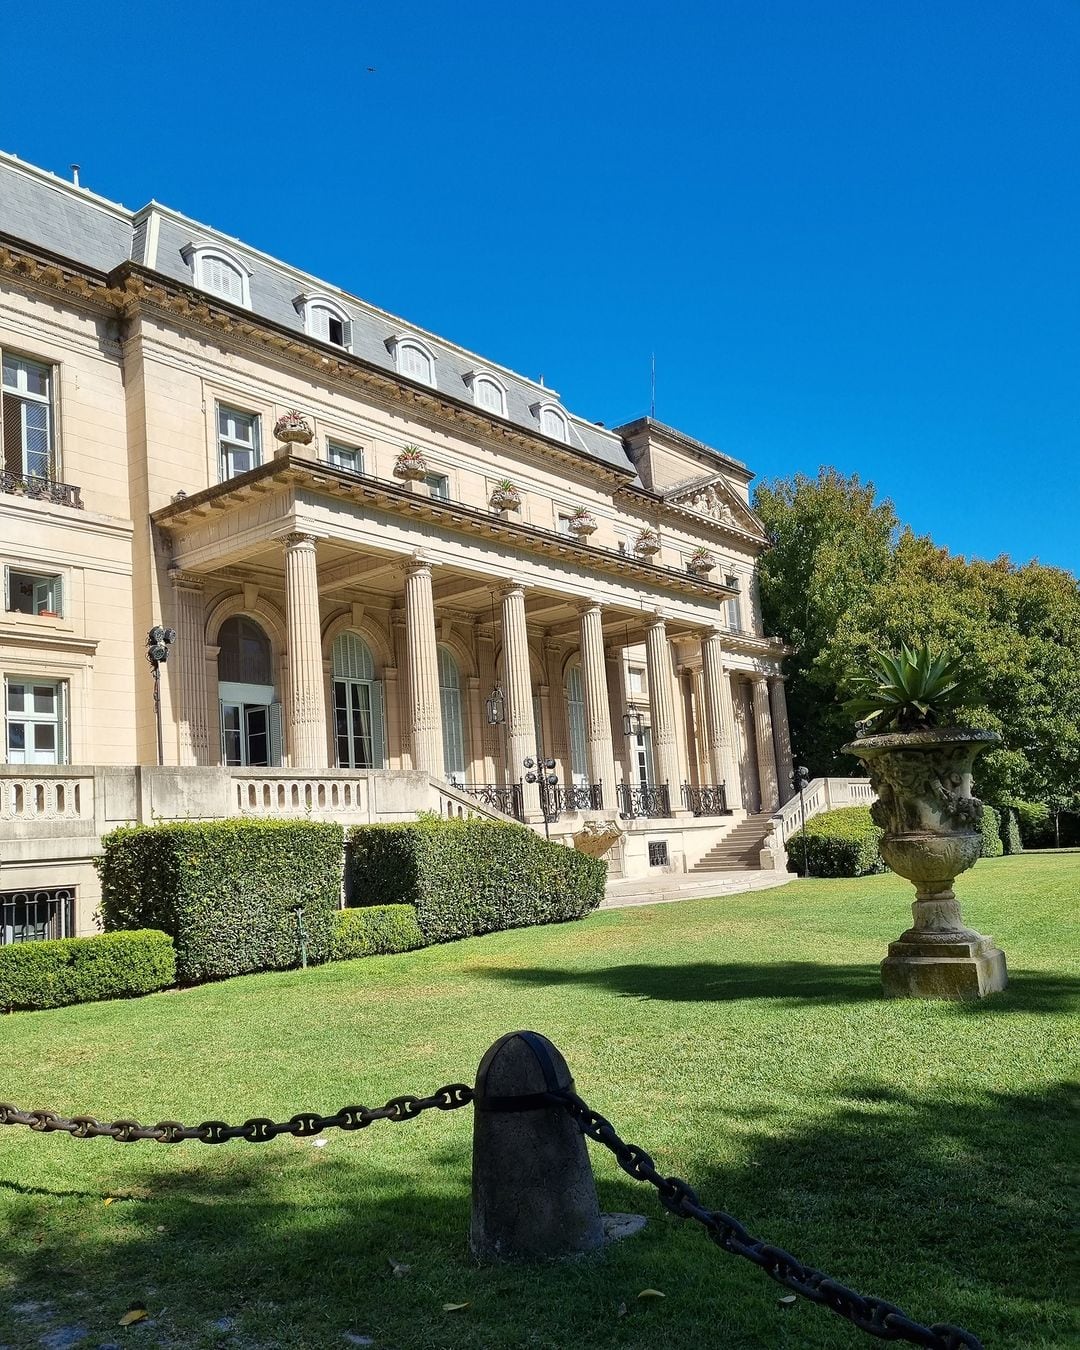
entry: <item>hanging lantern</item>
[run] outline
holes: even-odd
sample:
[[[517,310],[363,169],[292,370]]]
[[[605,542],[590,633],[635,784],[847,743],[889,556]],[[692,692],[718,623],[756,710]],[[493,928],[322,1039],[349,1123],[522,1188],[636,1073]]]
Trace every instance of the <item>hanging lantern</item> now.
[[[626,736],[641,736],[645,729],[644,717],[640,711],[634,710],[623,714],[623,731]]]
[[[489,725],[495,726],[505,723],[505,697],[500,687],[497,683],[485,702],[486,719]]]

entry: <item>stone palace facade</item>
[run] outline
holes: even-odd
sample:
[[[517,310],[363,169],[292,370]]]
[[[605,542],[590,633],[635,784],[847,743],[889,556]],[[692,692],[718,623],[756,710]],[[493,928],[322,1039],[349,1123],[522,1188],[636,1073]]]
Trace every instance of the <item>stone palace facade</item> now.
[[[409,818],[418,810],[511,816],[566,842],[590,820],[617,824],[622,833],[608,856],[615,876],[693,868],[735,830],[759,846],[768,816],[790,793],[791,761],[778,642],[762,632],[755,564],[767,541],[749,502],[750,473],[742,463],[648,417],[611,430],[572,413],[555,392],[154,202],[133,212],[12,157],[0,156],[0,342],[2,402],[0,681],[4,712],[0,797],[0,942],[93,929],[97,890],[91,861],[102,832],[125,821],[281,814],[353,821]],[[157,625],[176,631],[160,676],[159,724],[146,636]],[[543,791],[526,781],[526,758],[553,758],[558,783]]]

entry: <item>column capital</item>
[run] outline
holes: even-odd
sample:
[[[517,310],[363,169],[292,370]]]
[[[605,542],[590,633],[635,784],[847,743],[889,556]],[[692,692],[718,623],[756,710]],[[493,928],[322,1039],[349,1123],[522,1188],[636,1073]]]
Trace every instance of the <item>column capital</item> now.
[[[403,562],[404,575],[410,576],[425,572],[430,576],[433,572],[434,564],[431,559],[420,553],[415,553]]]
[[[283,544],[287,552],[302,551],[314,551],[320,536],[300,530],[293,530],[278,536]]]
[[[514,594],[521,594],[523,597],[528,588],[527,584],[522,580],[518,579],[512,579],[501,582],[497,587],[496,591],[499,597],[504,599]]]
[[[602,611],[611,606],[596,596],[579,599],[574,602],[574,607],[577,613],[581,615],[594,611]]]

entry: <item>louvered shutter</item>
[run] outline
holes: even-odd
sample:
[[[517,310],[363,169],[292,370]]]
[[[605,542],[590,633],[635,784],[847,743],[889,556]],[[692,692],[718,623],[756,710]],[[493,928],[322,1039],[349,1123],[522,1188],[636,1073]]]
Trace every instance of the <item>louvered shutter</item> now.
[[[269,705],[269,716],[268,720],[269,734],[269,762],[272,767],[281,767],[283,757],[283,737],[282,706],[278,701]]]
[[[374,768],[385,769],[387,761],[385,727],[385,710],[384,685],[382,681],[372,681],[370,686],[371,698],[372,742],[372,762]]]

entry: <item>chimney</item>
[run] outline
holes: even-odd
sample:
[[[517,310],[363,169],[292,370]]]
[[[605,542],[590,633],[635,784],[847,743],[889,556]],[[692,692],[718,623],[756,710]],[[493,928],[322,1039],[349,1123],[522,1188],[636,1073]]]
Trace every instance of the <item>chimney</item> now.
[[[73,183],[76,187],[80,187],[80,180],[79,175],[81,165],[74,163],[70,165]]]

